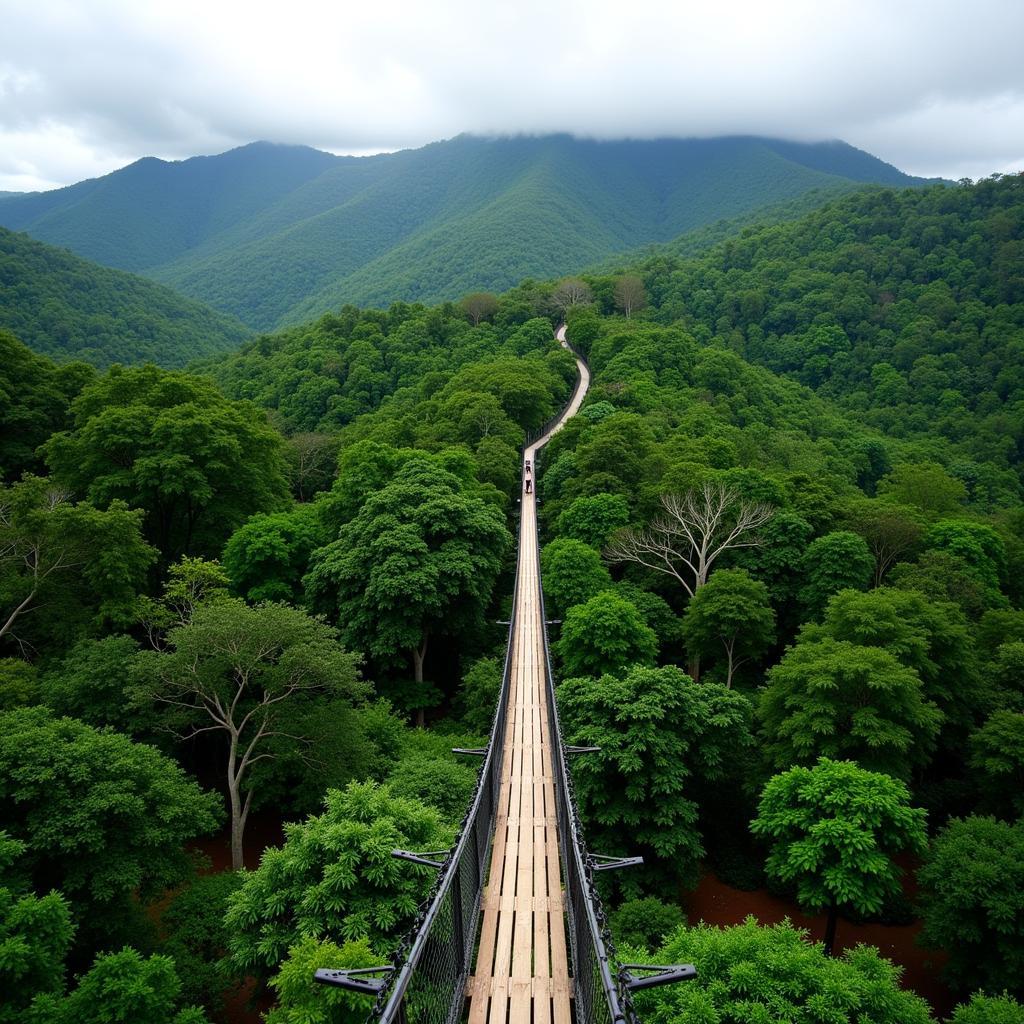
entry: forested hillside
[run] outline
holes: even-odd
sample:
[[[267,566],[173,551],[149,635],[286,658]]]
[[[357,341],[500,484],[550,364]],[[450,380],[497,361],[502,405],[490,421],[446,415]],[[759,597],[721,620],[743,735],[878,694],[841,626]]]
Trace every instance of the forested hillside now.
[[[33,240],[26,236],[0,228],[0,328],[10,330],[35,351],[62,361],[80,359],[102,368],[114,362],[131,363],[151,361],[164,366],[179,367],[198,357],[236,348],[251,332],[241,322],[139,276],[99,266],[66,251]]]
[[[419,149],[359,159],[336,157],[303,148],[257,144],[217,156],[173,164],[147,159],[106,177],[48,193],[0,199],[0,222],[108,265],[139,271],[262,329],[300,322],[347,303],[378,306],[395,300],[437,302],[477,289],[506,290],[526,276],[557,276],[651,241],[666,241],[688,230],[809,194],[823,199],[865,182],[907,186],[919,181],[843,143],[800,144],[753,138],[594,142],[559,136],[490,139],[462,136]]]
[[[797,222],[749,230],[691,261],[658,253],[637,266],[651,297],[653,319],[663,323],[680,323],[706,343],[713,340],[749,360],[804,383],[892,437],[920,439],[925,451],[941,437],[953,443],[964,459],[1018,467],[1022,453],[1021,382],[1024,327],[1024,179],[1019,176],[979,182],[974,187],[866,191],[841,199]],[[994,481],[978,479],[966,464],[959,470],[968,488],[999,489]]]
[[[523,440],[569,397],[575,364],[552,338],[561,319],[593,374],[583,408],[537,457],[544,590],[553,631],[559,713],[566,742],[601,748],[571,761],[590,849],[644,858],[643,866],[601,876],[622,961],[697,964],[697,980],[635,993],[642,1021],[826,1021],[832,1024],[1020,1024],[1024,881],[1024,502],[1016,361],[1024,302],[1017,274],[1024,229],[1019,178],[965,186],[852,195],[792,223],[751,230],[694,258],[657,254],[629,272],[536,282],[437,306],[346,307],[182,369],[58,365],[0,333],[0,923],[5,1020],[132,1020],[140,1024],[240,1022],[247,993],[269,1024],[325,1024],[364,1017],[368,999],[312,984],[313,969],[383,964],[436,878],[432,868],[391,858],[391,849],[449,849],[474,788],[476,772],[450,750],[484,743],[501,683]]]

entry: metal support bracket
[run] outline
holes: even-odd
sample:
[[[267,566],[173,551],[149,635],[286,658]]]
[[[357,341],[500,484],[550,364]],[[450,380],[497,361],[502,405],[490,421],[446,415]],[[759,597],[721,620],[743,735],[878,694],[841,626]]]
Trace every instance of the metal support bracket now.
[[[693,964],[663,965],[623,964],[621,967],[620,976],[627,991],[635,991],[673,983],[692,980],[697,977],[697,970]],[[633,972],[638,970],[656,972],[648,975],[638,975]]]
[[[432,859],[436,857],[449,854],[449,850],[429,851],[419,853],[398,849],[392,849],[392,855],[393,857],[435,868],[441,868],[444,862]]]
[[[600,746],[589,746],[567,745],[564,749],[567,754],[574,754],[593,753],[600,752],[601,748]]]
[[[451,748],[453,753],[484,757],[488,753],[488,748],[484,747],[485,748]]]
[[[395,970],[392,966],[380,966],[371,968],[351,969],[317,969],[314,975],[314,980],[321,984],[337,986],[353,992],[372,995],[377,995],[387,982],[386,978],[371,977],[367,976]]]
[[[592,862],[593,871],[611,870],[625,867],[642,865],[644,861],[642,856],[630,857],[617,857],[590,853],[589,855]]]

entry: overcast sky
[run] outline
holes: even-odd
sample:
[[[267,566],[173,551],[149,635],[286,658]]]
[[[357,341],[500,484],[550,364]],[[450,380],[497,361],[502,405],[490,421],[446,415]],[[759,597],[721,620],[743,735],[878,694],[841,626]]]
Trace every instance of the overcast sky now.
[[[513,4],[488,0],[245,0],[0,0],[0,190],[45,189],[101,174],[148,154],[171,159],[217,152],[257,139],[306,144],[338,152],[373,152],[416,146],[465,131],[496,133],[567,131],[602,138],[752,133],[803,139],[841,138],[915,174],[955,178],[1024,169],[1024,0],[788,0],[614,0],[517,0]]]

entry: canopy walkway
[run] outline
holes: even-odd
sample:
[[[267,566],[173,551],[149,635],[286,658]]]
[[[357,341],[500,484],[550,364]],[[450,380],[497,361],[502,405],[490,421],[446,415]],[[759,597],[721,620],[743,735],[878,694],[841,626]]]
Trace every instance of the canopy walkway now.
[[[693,977],[690,965],[650,968],[616,962],[593,872],[640,861],[598,857],[586,850],[566,758],[591,751],[564,745],[558,722],[540,576],[535,481],[538,452],[581,406],[591,380],[585,361],[577,355],[578,382],[566,407],[525,444],[516,582],[501,692],[488,747],[456,752],[484,758],[477,789],[452,850],[440,852],[394,851],[394,855],[438,869],[438,882],[388,968],[317,971],[317,981],[377,996],[368,1020],[374,1024],[454,1024],[468,1016],[469,1024],[636,1024],[629,993],[635,989]],[[556,336],[568,348],[563,325]]]

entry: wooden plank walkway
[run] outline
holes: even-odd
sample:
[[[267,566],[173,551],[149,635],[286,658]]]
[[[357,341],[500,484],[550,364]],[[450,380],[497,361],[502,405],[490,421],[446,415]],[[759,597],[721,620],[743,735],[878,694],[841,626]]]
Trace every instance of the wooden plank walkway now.
[[[480,940],[475,969],[467,985],[470,1024],[571,1024],[571,981],[569,973],[552,761],[548,729],[548,706],[543,645],[537,549],[535,493],[522,493],[516,626],[512,640],[511,679],[500,792],[488,879],[483,895]],[[581,383],[570,407],[551,431],[524,451],[524,461],[533,467],[537,451],[579,408],[590,382],[587,367],[578,361]],[[564,327],[557,337],[565,344]]]

